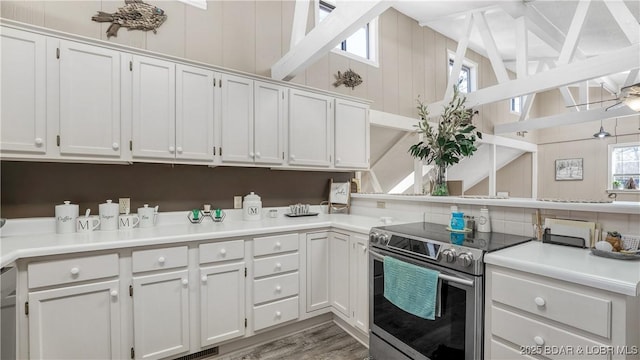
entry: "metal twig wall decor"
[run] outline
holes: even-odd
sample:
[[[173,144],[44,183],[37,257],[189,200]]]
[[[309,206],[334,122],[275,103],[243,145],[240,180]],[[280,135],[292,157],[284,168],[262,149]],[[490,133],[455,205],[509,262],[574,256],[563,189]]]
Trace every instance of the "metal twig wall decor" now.
[[[362,83],[362,77],[351,69],[350,69],[341,74],[340,70],[335,76],[336,80],[333,84],[334,87],[337,87],[341,85],[345,85],[346,87],[350,87],[353,89]]]
[[[107,30],[108,39],[112,36],[117,37],[117,33],[120,27],[124,27],[130,30],[140,30],[147,31],[151,30],[156,33],[157,28],[161,26],[167,18],[163,9],[145,3],[141,0],[125,0],[125,6],[118,8],[116,12],[112,13],[108,13],[101,11],[90,19],[94,21],[99,22],[110,22],[111,26]]]

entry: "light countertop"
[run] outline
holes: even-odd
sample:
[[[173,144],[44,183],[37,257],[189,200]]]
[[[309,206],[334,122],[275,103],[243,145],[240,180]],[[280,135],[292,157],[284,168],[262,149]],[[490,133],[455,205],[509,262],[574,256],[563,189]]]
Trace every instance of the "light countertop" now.
[[[590,250],[533,241],[527,243],[501,250],[485,255],[485,263],[553,278],[626,295],[633,296],[640,296],[640,260],[621,260],[599,257],[591,254]]]
[[[250,236],[259,236],[282,232],[304,231],[303,232],[329,228],[367,234],[371,227],[383,225],[379,218],[341,214],[320,214],[316,216],[289,218],[279,213],[278,218],[266,218],[259,221],[244,221],[240,219],[228,219],[218,224],[205,218],[201,224],[191,224],[183,217],[181,223],[158,226],[151,228],[137,228],[130,230],[106,231],[95,231],[87,234],[79,233],[63,234],[47,233],[23,234],[6,231],[0,237],[0,266],[5,266],[21,258],[133,247],[218,239],[224,238]],[[50,226],[54,219],[41,220],[21,220],[25,222],[30,221],[38,227],[37,223],[47,222],[42,227]]]

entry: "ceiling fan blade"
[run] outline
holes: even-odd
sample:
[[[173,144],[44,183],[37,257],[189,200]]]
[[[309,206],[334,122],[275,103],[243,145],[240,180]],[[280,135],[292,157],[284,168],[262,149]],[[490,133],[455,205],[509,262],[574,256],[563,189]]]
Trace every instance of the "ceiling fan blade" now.
[[[620,108],[624,106],[625,106],[623,101],[622,101],[617,102],[617,103],[610,106],[605,109],[605,112],[611,110],[615,110]]]
[[[572,105],[566,106],[564,107],[568,108],[582,106],[594,104],[606,102],[613,101],[619,101],[619,99],[615,98],[617,99],[612,99],[602,100],[590,102],[579,104]]]

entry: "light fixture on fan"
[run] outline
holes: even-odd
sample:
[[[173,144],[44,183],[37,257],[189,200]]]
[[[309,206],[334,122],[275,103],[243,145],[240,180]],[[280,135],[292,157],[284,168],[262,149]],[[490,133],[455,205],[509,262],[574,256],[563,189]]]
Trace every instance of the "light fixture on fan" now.
[[[593,134],[594,137],[602,139],[603,138],[612,136],[611,135],[611,134],[605,131],[603,127],[603,121],[601,118],[601,125],[599,130],[597,133]],[[601,82],[600,101],[602,104],[603,85]]]

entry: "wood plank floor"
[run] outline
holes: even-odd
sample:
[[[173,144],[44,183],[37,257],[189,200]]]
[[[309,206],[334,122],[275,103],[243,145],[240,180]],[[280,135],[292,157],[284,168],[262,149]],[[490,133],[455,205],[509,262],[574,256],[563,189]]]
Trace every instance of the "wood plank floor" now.
[[[364,360],[368,359],[368,349],[332,322],[330,322],[254,348],[248,350],[247,353],[235,355],[228,360]]]

